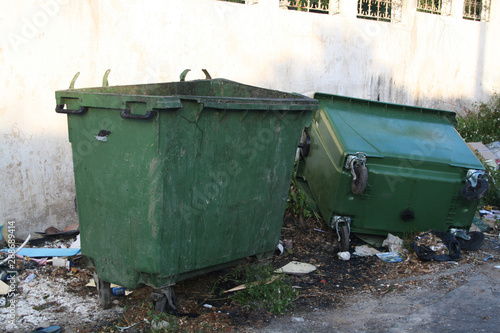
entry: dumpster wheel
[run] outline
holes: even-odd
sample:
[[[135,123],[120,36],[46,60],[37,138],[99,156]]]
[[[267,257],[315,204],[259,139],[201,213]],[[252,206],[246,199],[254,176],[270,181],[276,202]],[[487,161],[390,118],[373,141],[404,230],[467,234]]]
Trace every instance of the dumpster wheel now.
[[[468,240],[458,237],[456,237],[459,243],[462,250],[470,251],[474,251],[479,249],[482,245],[485,237],[483,233],[479,231],[471,231],[473,232],[468,232],[467,235],[471,238]]]
[[[467,200],[471,201],[480,199],[486,195],[489,189],[489,185],[487,180],[483,178],[478,178],[477,183],[475,187],[474,188],[470,182],[471,181],[466,181],[466,184],[462,187],[461,192],[461,196]]]
[[[368,177],[368,173],[367,169],[365,165],[360,163],[355,163],[353,167],[353,170],[356,176],[352,181],[351,186],[351,191],[356,195],[362,194],[366,188],[367,184]]]
[[[163,312],[168,312],[172,311],[176,313],[177,309],[175,304],[176,302],[174,290],[171,287],[163,288],[160,290],[152,291],[151,298],[156,311]]]
[[[109,309],[111,305],[111,292],[110,283],[106,281],[102,280],[98,277],[97,273],[94,273],[94,279],[96,283],[96,286],[98,290],[99,303],[103,309]]]
[[[342,252],[349,251],[350,245],[350,235],[349,228],[346,224],[342,224],[344,225],[339,226],[339,230],[340,244],[340,252]]]

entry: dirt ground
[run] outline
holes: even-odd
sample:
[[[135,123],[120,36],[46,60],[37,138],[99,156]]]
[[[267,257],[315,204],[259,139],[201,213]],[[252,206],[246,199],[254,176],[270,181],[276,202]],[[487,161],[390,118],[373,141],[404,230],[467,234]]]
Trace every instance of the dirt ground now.
[[[85,286],[92,276],[92,272],[77,260],[72,271],[46,265],[23,271],[19,276],[18,312],[22,310],[14,326],[0,324],[0,332],[29,332],[39,326],[60,325],[64,332],[150,332],[158,325],[165,327],[156,331],[204,332],[208,331],[227,332],[398,332],[406,331],[425,332],[451,331],[460,332],[484,331],[495,332],[500,326],[500,243],[498,235],[487,235],[483,245],[478,251],[462,252],[462,259],[452,262],[421,262],[411,251],[400,263],[387,263],[376,257],[352,257],[348,262],[337,258],[338,244],[333,232],[314,219],[302,222],[288,214],[284,220],[281,239],[293,246],[281,255],[276,254],[270,262],[276,269],[293,260],[315,265],[319,269],[306,275],[289,277],[291,283],[299,292],[294,309],[284,314],[276,315],[264,310],[254,310],[241,306],[229,296],[218,292],[235,286],[221,278],[250,263],[250,259],[238,267],[218,271],[180,282],[175,287],[179,314],[160,314],[153,310],[150,299],[151,289],[146,287],[133,291],[129,296],[113,296],[113,308],[106,310],[99,309],[96,289]],[[32,272],[36,272],[37,278],[31,283],[21,283]],[[362,240],[352,237],[352,247],[365,244]]]

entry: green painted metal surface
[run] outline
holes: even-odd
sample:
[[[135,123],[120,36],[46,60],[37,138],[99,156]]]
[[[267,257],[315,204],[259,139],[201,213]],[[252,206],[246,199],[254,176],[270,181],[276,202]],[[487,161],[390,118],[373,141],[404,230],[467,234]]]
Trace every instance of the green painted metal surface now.
[[[315,94],[320,104],[319,108],[313,115],[312,124],[308,130],[311,137],[311,147],[308,157],[301,157],[297,173],[300,185],[307,187],[324,218],[330,222],[334,216],[344,216],[352,218],[351,227],[353,232],[384,235],[389,232],[396,234],[433,229],[446,231],[451,227],[469,228],[478,202],[462,199],[460,192],[469,169],[484,170],[484,168],[455,130],[455,113],[451,112],[376,102],[325,94]],[[368,184],[363,193],[358,195],[351,192],[352,173],[345,167],[347,156],[361,152],[367,155]],[[413,211],[414,219],[406,221],[401,217],[404,211]]]
[[[185,278],[225,266],[245,257],[272,252],[278,242],[297,146],[303,127],[309,125],[312,110],[317,109],[317,101],[302,96],[249,86],[221,79],[157,84],[107,87],[57,91],[56,96],[59,112],[82,110],[81,114],[68,114],[69,139],[72,145],[78,209],[82,239],[82,253],[93,260],[100,278],[130,288],[145,284],[157,287],[167,286]],[[120,116],[125,108],[128,114],[143,116],[150,112],[150,119],[125,119]]]

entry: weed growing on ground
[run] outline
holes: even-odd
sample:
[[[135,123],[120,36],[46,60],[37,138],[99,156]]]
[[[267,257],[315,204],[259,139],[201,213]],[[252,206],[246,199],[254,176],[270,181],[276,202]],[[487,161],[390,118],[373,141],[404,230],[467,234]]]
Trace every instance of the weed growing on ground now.
[[[241,281],[245,284],[246,289],[236,292],[231,298],[242,305],[254,309],[258,309],[268,311],[275,314],[279,314],[284,313],[293,308],[294,302],[298,295],[292,287],[287,275],[274,273],[274,268],[270,265],[265,265],[259,264],[245,267],[242,276],[244,276],[244,281]]]
[[[308,208],[306,195],[297,187],[294,181],[292,181],[287,202],[287,209],[291,212],[296,216],[302,216],[302,219],[306,220],[312,216],[312,211]]]

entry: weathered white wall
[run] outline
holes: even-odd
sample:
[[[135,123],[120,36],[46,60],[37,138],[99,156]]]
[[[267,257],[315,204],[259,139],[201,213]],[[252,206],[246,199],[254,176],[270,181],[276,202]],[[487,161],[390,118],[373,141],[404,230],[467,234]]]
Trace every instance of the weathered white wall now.
[[[319,91],[350,96],[460,111],[475,101],[486,100],[491,93],[499,90],[500,70],[498,39],[500,32],[500,4],[494,0],[489,24],[461,19],[462,0],[453,0],[453,16],[442,16],[415,12],[416,0],[406,0],[400,23],[375,22],[356,18],[356,0],[343,0],[341,13],[332,16],[279,9],[278,0],[262,0],[256,5],[243,5],[211,0],[121,1],[82,1],[46,0],[17,2],[0,0],[0,137],[0,221],[16,220],[17,234],[22,237],[30,232],[42,231],[49,226],[63,227],[76,221],[71,153],[67,137],[66,117],[55,113],[54,91],[67,88],[72,77],[77,71],[81,72],[75,88],[98,86],[106,69],[111,68],[110,85],[175,81],[184,68],[193,69],[186,79],[203,78],[201,68],[207,68],[214,77],[222,77],[249,84],[281,90],[299,92]]]

